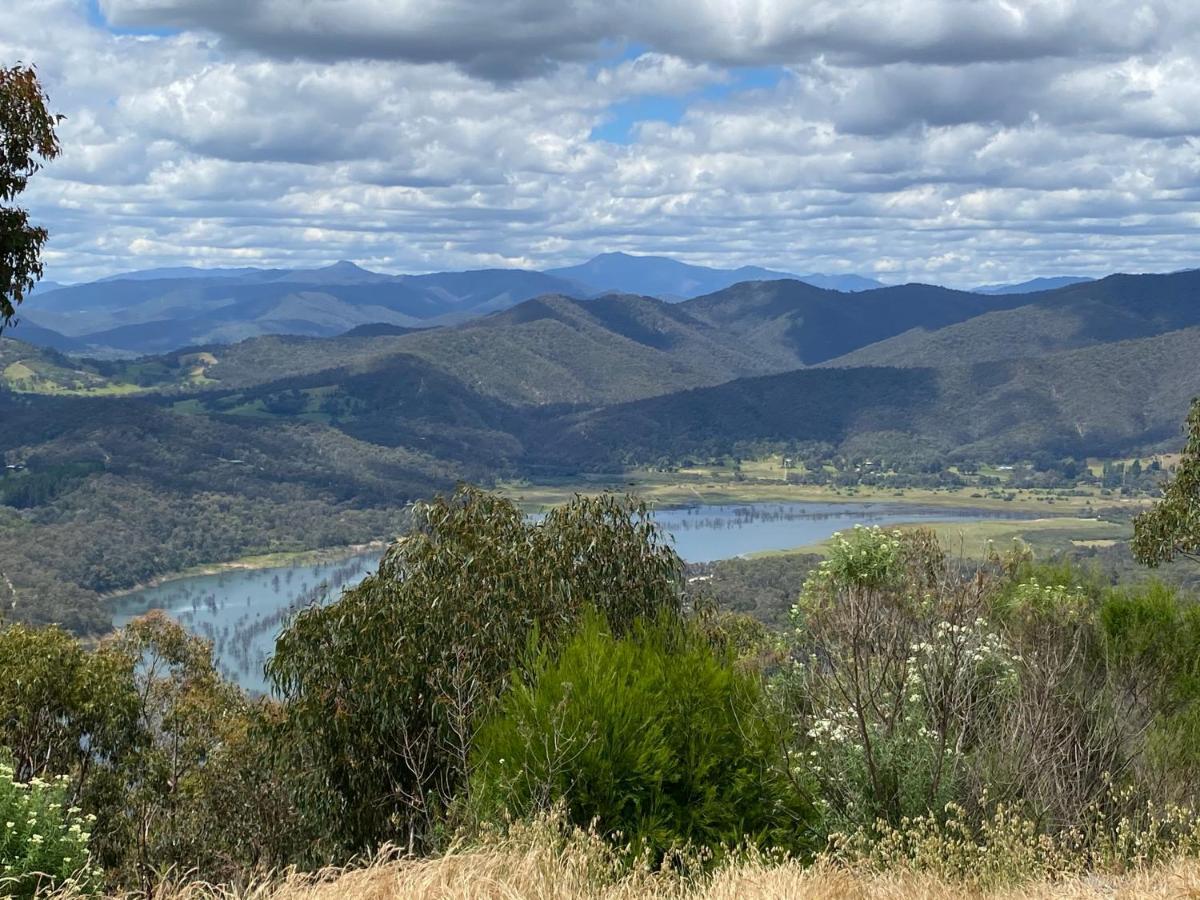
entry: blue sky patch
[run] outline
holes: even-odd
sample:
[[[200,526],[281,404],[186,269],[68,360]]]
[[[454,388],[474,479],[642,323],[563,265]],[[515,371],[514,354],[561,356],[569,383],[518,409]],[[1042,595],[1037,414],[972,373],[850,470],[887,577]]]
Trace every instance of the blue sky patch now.
[[[634,143],[636,139],[636,127],[639,123],[652,121],[678,124],[690,105],[698,101],[721,102],[751,90],[772,89],[787,75],[783,67],[745,67],[728,70],[728,79],[724,82],[712,84],[681,97],[658,95],[639,97],[613,104],[607,111],[605,121],[591,130],[589,139],[624,145]],[[628,48],[621,59],[634,58],[642,51],[629,55]]]
[[[677,97],[655,96],[645,96],[618,103],[609,107],[606,121],[594,128],[589,135],[590,139],[619,144],[633,143],[635,126],[640,122],[657,121],[675,124],[680,121],[687,107],[684,100]]]

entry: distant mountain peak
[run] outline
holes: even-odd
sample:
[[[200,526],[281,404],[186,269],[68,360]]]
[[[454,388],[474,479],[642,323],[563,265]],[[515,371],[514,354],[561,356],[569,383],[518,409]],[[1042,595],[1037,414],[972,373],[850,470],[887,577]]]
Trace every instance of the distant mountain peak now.
[[[393,280],[393,276],[368,270],[349,260],[340,260],[328,266],[311,269],[299,269],[286,271],[277,280],[286,282],[320,284],[362,284],[375,283]]]
[[[844,291],[858,291],[881,287],[880,282],[859,275],[801,275],[746,264],[735,269],[720,269],[688,263],[665,256],[631,254],[619,251],[600,253],[580,265],[547,270],[547,274],[566,279],[583,286],[595,294],[615,292],[654,296],[666,300],[682,300],[721,290],[743,281],[769,281],[791,279],[828,289]]]

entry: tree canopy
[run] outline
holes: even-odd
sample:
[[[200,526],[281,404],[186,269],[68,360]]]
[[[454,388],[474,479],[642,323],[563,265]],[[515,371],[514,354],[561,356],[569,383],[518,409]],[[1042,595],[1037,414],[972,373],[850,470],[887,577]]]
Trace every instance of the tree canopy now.
[[[18,65],[0,69],[0,332],[14,319],[17,307],[44,272],[40,254],[49,234],[45,228],[31,224],[27,210],[15,205],[16,198],[26,189],[30,177],[40,170],[44,162],[60,155],[60,146],[55,130],[62,117],[48,112],[48,99],[33,67]]]
[[[626,634],[639,619],[678,615],[682,612],[682,563],[642,502],[612,495],[576,498],[533,523],[510,501],[466,486],[453,495],[413,506],[411,531],[390,548],[377,571],[334,603],[302,610],[281,635],[267,669],[289,712],[285,744],[298,758],[294,768],[312,775],[297,802],[329,823],[337,841],[358,852],[390,840],[415,849],[426,844],[441,815],[464,783],[471,738],[524,656],[531,640],[557,643],[570,635],[585,610],[596,609],[616,635]]]
[[[1140,563],[1153,567],[1181,556],[1200,559],[1200,397],[1193,402],[1187,422],[1188,440],[1174,476],[1165,484],[1162,500],[1151,510],[1137,517],[1134,523],[1133,553]]]

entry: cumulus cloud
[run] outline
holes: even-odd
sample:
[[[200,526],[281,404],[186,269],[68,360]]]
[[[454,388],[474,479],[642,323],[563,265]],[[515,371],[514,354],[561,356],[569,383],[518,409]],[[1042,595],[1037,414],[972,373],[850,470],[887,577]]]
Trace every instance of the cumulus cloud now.
[[[1200,110],[1192,100],[1200,73],[1197,15],[1187,0],[873,0],[794,3],[770,0],[583,0],[414,3],[368,0],[99,0],[107,24],[89,16],[84,0],[29,0],[0,6],[0,59],[37,61],[55,105],[69,116],[61,131],[66,153],[37,177],[27,197],[51,230],[50,276],[65,281],[168,263],[318,265],[343,257],[389,271],[569,263],[601,250],[655,252],[719,266],[755,263],[799,271],[848,271],[966,285],[1046,274],[1172,269],[1195,264],[1193,235],[1200,222]],[[592,133],[640,98],[647,101],[625,144]],[[656,113],[655,102],[668,99],[673,113]]]
[[[434,4],[420,0],[101,0],[104,13],[116,25],[205,29],[237,45],[276,56],[320,59],[363,58],[456,63],[477,74],[500,78],[521,77],[555,63],[595,56],[615,40],[643,44],[686,59],[742,65],[792,64],[823,56],[850,66],[891,62],[952,63],[1146,52],[1180,36],[1177,27],[1195,25],[1185,3],[1157,0],[871,0],[849,3],[842,0],[579,0],[443,0]]]

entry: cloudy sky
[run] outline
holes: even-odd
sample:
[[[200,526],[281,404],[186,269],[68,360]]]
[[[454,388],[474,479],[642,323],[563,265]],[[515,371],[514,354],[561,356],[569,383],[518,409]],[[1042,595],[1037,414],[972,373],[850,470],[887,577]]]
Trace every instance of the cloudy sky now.
[[[47,277],[69,281],[158,265],[320,265],[344,258],[392,272],[567,264],[610,250],[665,254],[708,265],[762,264],[798,272],[856,272],[889,281],[920,280],[960,286],[1046,275],[1169,270],[1200,265],[1200,4],[1189,0],[1,0],[0,62],[35,62],[63,123],[64,156],[40,174],[25,197],[52,232]]]

